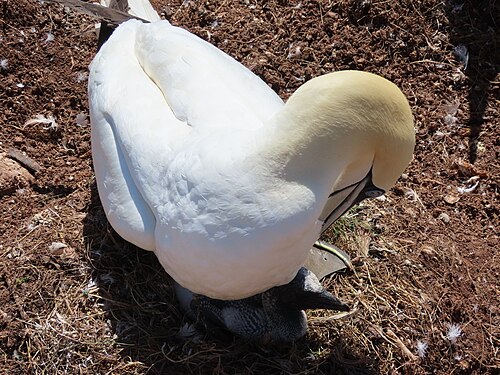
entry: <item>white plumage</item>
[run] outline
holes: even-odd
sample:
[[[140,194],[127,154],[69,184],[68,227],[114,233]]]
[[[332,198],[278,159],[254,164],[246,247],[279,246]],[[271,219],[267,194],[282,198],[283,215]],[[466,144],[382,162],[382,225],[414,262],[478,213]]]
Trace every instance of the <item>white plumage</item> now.
[[[394,85],[378,76],[359,72],[340,72],[317,78],[305,84],[285,104],[264,82],[236,61],[205,41],[163,20],[149,24],[133,20],[120,25],[92,62],[89,84],[93,157],[99,192],[108,220],[122,237],[140,247],[154,252],[165,269],[176,281],[193,292],[218,299],[241,299],[289,282],[304,263],[311,247],[325,228],[340,215],[371,182],[381,191],[389,189],[409,162],[414,142],[411,113],[406,99]]]

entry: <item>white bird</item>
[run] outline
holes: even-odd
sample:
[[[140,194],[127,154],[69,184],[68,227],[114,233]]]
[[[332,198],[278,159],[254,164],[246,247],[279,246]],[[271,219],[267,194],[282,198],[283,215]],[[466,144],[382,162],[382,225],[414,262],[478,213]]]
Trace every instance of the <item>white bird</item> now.
[[[314,78],[299,88],[285,104],[263,81],[242,65],[215,47],[185,30],[152,18],[146,13],[135,12],[138,16],[155,22],[147,24],[137,20],[130,20],[120,25],[98,53],[92,63],[89,78],[89,94],[92,129],[92,150],[99,194],[107,217],[114,229],[126,240],[144,249],[154,251],[165,270],[182,286],[197,294],[221,300],[242,299],[291,282],[305,262],[310,249],[322,232],[355,203],[367,197],[377,196],[389,190],[411,160],[415,141],[411,110],[405,96],[394,84],[374,74],[356,71],[342,71]]]

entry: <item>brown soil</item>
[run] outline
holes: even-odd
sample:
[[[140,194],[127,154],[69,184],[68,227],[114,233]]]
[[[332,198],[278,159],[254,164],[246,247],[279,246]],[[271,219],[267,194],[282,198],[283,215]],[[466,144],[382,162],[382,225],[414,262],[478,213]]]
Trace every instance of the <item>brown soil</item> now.
[[[187,322],[179,311],[168,278],[153,255],[127,244],[115,234],[106,221],[96,193],[91,161],[86,84],[88,66],[96,50],[95,20],[46,2],[31,0],[1,0],[0,9],[0,154],[14,148],[24,153],[25,161],[1,163],[0,211],[0,349],[3,374],[188,373],[283,373],[338,374],[373,373],[500,374],[500,351],[499,154],[499,98],[498,21],[494,17],[500,10],[496,1],[400,1],[343,0],[335,1],[154,1],[164,17],[206,39],[248,66],[284,98],[311,77],[341,69],[358,69],[374,72],[393,80],[408,96],[416,119],[417,143],[414,159],[402,180],[383,200],[366,203],[331,232],[336,243],[349,250],[356,259],[354,272],[335,276],[324,283],[355,310],[341,320],[311,311],[309,335],[290,347],[260,347],[239,340],[180,335],[180,328]],[[450,324],[457,324],[462,332],[454,344],[446,337]],[[25,124],[37,115],[52,116],[56,122]],[[417,355],[416,347],[418,340],[429,345],[424,358]],[[478,183],[474,190],[460,193],[456,188],[468,188]],[[34,177],[27,177],[26,167]]]

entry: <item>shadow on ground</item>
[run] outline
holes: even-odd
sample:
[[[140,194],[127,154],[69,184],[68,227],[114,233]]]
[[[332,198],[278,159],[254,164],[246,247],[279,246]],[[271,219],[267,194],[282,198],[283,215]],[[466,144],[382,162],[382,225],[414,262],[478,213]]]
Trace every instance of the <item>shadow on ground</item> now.
[[[500,3],[494,0],[454,0],[449,3],[449,19],[451,23],[450,41],[454,47],[454,53],[456,57],[463,65],[463,71],[468,79],[468,103],[470,116],[467,122],[469,129],[469,162],[473,163],[477,160],[478,148],[482,127],[486,120],[485,113],[489,98],[495,95],[491,88],[491,83],[495,80],[499,70],[499,63],[498,44],[500,43],[498,29],[498,16],[500,12]],[[496,92],[497,98],[500,93]]]
[[[232,336],[214,338],[204,336],[203,332],[179,332],[189,322],[183,316],[175,299],[170,278],[164,271],[153,253],[141,250],[121,239],[108,224],[98,198],[95,186],[93,186],[91,203],[84,223],[84,234],[91,264],[92,276],[107,314],[106,318],[111,327],[116,344],[122,348],[121,354],[125,361],[137,361],[143,363],[148,373],[157,374],[184,373],[281,373],[309,371],[319,374],[370,374],[377,373],[378,364],[353,354],[339,336],[325,343],[318,340],[313,334],[291,346],[285,347],[268,346],[264,347],[246,343]],[[313,353],[325,352],[325,348],[329,349],[330,356],[318,356]]]

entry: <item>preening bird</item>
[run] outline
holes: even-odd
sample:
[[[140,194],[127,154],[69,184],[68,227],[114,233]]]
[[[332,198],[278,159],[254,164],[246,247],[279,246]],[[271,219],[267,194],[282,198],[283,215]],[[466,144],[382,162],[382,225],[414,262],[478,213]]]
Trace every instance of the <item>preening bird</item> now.
[[[365,198],[379,196],[390,189],[411,160],[415,141],[412,114],[406,98],[394,84],[375,74],[357,71],[341,71],[317,77],[305,83],[284,103],[276,93],[251,71],[212,45],[187,31],[157,19],[137,5],[147,0],[130,3],[132,13],[152,23],[130,20],[118,26],[91,63],[89,79],[89,98],[92,127],[92,151],[99,194],[109,222],[124,239],[146,250],[154,251],[162,265],[178,284],[200,297],[195,298],[194,307],[204,313],[208,311],[204,302],[214,299],[246,304],[261,293],[262,303],[279,288],[295,285],[312,246],[329,226],[353,205]],[[294,312],[302,313],[298,303]]]

